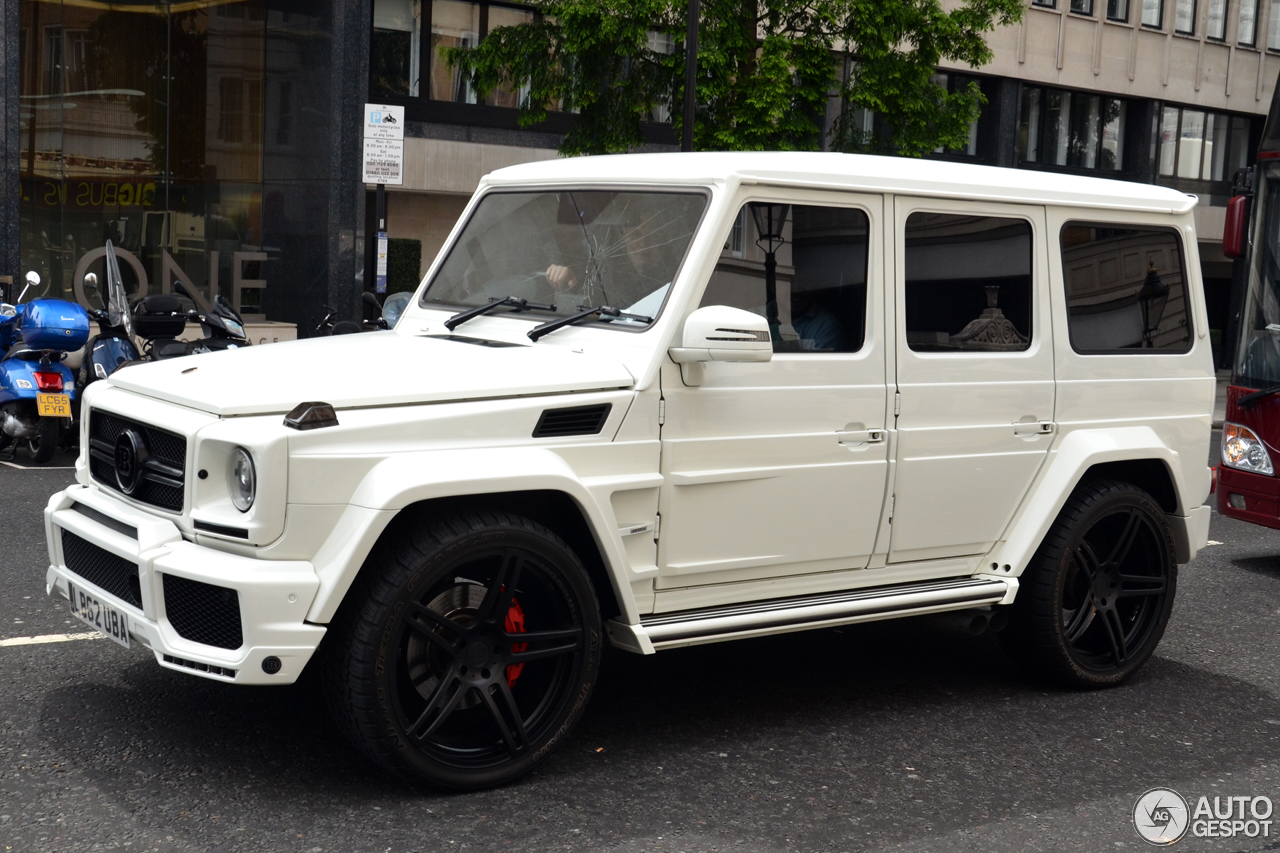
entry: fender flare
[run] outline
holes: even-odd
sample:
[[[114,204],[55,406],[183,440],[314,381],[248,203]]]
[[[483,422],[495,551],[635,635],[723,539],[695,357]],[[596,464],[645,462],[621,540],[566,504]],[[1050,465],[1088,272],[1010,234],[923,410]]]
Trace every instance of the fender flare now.
[[[1005,539],[990,552],[986,562],[997,566],[984,565],[984,572],[997,577],[1021,576],[1069,497],[1091,467],[1102,463],[1154,460],[1162,462],[1170,475],[1179,506],[1169,519],[1175,521],[1196,512],[1197,507],[1183,507],[1184,498],[1189,492],[1179,454],[1168,447],[1150,426],[1136,426],[1110,429],[1081,429],[1068,432],[1056,447],[1050,450],[1043,474],[1037,479],[1021,510],[1010,523]],[[1209,491],[1206,469],[1205,495]]]
[[[612,492],[625,489],[658,487],[663,479],[658,473],[581,478],[560,455],[542,447],[504,448],[425,451],[391,456],[373,467],[358,486],[341,518],[312,561],[321,583],[306,620],[326,625],[333,617],[372,548],[393,518],[406,507],[424,500],[541,490],[563,492],[578,506],[592,532],[624,618],[634,623],[640,618],[630,588],[621,537],[613,518],[610,500]]]

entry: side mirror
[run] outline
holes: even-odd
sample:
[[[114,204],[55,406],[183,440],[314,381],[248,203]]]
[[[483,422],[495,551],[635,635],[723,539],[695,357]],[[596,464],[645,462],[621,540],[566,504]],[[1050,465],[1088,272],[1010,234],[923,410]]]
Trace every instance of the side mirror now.
[[[1245,235],[1247,220],[1248,196],[1240,195],[1230,199],[1227,204],[1222,243],[1223,253],[1230,258],[1242,258],[1245,253]]]
[[[367,290],[362,293],[362,300],[380,315],[382,312],[382,306],[375,295]]]
[[[83,281],[85,288],[96,290],[98,281],[97,275],[91,271],[84,276]]]
[[[25,281],[31,286],[38,286],[42,280],[40,276],[36,271],[32,270],[25,275]]]
[[[707,306],[692,312],[685,324],[681,347],[673,347],[668,351],[672,360],[681,365],[683,382],[688,386],[697,386],[703,383],[705,362],[767,362],[771,360],[773,348],[768,321],[765,317],[743,310],[726,306]]]

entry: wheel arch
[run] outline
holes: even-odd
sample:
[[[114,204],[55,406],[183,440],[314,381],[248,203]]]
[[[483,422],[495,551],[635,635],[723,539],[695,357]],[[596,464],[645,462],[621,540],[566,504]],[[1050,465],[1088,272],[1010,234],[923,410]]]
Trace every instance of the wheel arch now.
[[[1073,491],[1082,483],[1109,479],[1130,483],[1150,493],[1170,520],[1178,540],[1179,562],[1188,562],[1196,552],[1185,534],[1187,517],[1197,512],[1208,491],[1207,465],[1203,477],[1204,483],[1190,483],[1180,455],[1168,447],[1155,430],[1149,427],[1128,427],[1119,429],[1079,430],[1068,433],[1049,455],[1045,469],[1010,525],[1005,538],[992,552],[986,561],[995,575],[1019,576],[1031,560]],[[1195,493],[1202,486],[1204,491],[1200,501],[1194,501]]]
[[[349,506],[313,560],[321,585],[306,619],[324,625],[332,620],[359,575],[387,544],[409,526],[447,514],[481,509],[502,510],[522,515],[547,527],[566,541],[582,561],[595,588],[604,620],[619,616],[628,621],[639,620],[626,578],[626,566],[608,498],[613,489],[607,482],[588,488],[563,459],[544,449],[516,452],[504,450],[433,452],[419,458],[391,457],[373,468],[356,491]],[[628,486],[627,477],[619,478],[618,486]],[[598,488],[606,492],[601,501]]]

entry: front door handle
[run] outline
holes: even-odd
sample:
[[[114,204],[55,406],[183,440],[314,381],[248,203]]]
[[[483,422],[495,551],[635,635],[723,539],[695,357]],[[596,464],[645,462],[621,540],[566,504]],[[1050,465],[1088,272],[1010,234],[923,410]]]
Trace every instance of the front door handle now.
[[[1043,435],[1049,435],[1054,432],[1055,424],[1050,421],[1033,421],[1029,422],[1020,422],[1013,424],[1014,434],[1020,436]]]
[[[850,430],[837,431],[836,435],[840,445],[872,444],[884,442],[886,435],[886,429],[874,429]]]

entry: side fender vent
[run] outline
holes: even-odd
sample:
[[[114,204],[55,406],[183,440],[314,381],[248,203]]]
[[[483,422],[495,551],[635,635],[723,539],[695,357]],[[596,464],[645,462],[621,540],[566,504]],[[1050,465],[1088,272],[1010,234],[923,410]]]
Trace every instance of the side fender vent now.
[[[611,404],[596,405],[544,410],[532,434],[534,438],[600,434],[611,410]]]

